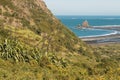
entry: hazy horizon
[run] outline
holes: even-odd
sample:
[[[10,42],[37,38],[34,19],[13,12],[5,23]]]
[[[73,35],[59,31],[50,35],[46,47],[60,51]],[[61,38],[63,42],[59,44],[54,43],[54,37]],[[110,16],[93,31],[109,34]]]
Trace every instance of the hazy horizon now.
[[[52,0],[44,0],[46,3],[48,7],[52,12],[54,15],[69,15],[67,16],[72,15],[83,15],[87,16],[85,15],[90,16],[88,15],[97,16],[97,15],[104,16],[119,16],[120,14],[120,4],[119,6],[120,1],[118,0],[98,0],[100,1],[96,0],[69,0],[71,1],[65,0],[60,0],[56,1]]]
[[[90,15],[77,15],[65,14],[58,14],[56,15],[55,13],[55,16],[120,16],[120,15],[92,15],[94,14]]]

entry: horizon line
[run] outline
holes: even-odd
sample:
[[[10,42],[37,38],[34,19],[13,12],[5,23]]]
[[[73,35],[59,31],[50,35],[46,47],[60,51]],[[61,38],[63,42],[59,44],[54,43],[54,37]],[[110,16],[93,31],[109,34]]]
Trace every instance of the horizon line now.
[[[64,14],[66,15],[61,14],[63,15],[59,14],[61,15],[54,15],[57,16],[120,16],[120,15],[70,15],[68,14],[69,15]]]

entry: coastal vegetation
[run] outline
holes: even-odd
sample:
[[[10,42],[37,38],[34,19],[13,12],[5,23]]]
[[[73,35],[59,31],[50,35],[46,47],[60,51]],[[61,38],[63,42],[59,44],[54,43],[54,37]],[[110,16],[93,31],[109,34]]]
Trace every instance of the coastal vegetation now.
[[[81,54],[75,53],[65,52],[67,53],[53,53],[43,54],[39,48],[35,48],[28,46],[21,42],[15,39],[9,40],[11,39],[6,39],[2,41],[1,40],[0,49],[0,79],[3,80],[46,80],[70,80],[102,80],[119,80],[120,78],[120,54],[120,48],[119,50],[120,45],[115,45],[113,44],[96,47],[97,46],[92,46],[93,52],[94,54],[87,53],[81,52]],[[114,49],[113,47],[114,45]]]
[[[91,46],[82,41],[78,38],[57,19],[52,15],[52,14],[47,8],[45,4],[42,0],[0,0],[0,80],[119,80],[120,78],[120,45],[115,45],[113,44],[101,46]]]

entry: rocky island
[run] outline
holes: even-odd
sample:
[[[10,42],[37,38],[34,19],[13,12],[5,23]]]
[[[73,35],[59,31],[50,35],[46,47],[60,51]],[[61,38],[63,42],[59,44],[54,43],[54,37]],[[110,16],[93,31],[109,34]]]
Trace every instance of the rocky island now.
[[[90,28],[90,26],[87,20],[86,20],[84,21],[83,21],[82,25],[78,24],[79,25],[75,28],[81,29],[88,28]]]

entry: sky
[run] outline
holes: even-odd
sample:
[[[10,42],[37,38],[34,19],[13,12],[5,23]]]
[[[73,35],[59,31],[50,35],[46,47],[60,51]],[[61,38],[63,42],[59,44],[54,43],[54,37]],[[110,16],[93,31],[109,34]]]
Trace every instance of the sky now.
[[[47,7],[51,10],[54,15],[120,15],[120,0],[44,0],[46,3]]]

